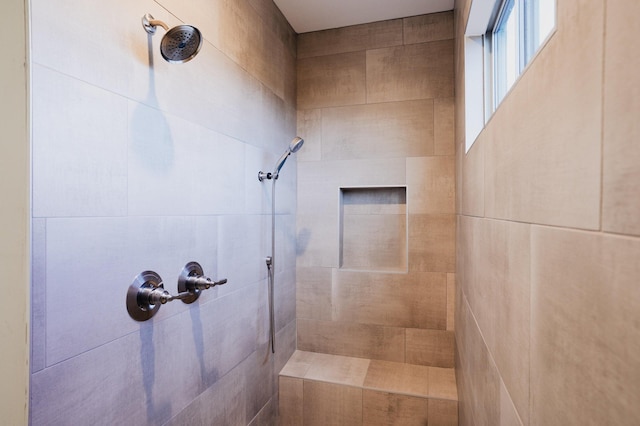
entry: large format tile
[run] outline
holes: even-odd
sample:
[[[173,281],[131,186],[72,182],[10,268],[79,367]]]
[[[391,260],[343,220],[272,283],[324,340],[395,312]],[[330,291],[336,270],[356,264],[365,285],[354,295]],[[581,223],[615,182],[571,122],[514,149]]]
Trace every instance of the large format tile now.
[[[439,156],[437,157],[429,157],[407,158],[407,193],[409,214],[455,214],[455,159],[451,156]]]
[[[428,421],[428,415],[429,399],[416,397],[364,389],[363,392],[363,424],[369,426],[382,426],[399,424],[409,426],[414,426],[426,425]]]
[[[332,316],[332,268],[310,267],[299,267],[297,271],[296,284],[296,304],[297,318],[325,320],[331,320]]]
[[[573,4],[558,2],[557,15],[557,31],[529,64],[527,69],[502,102],[487,125],[493,131],[485,147],[485,192],[486,216],[525,222],[596,230],[600,227],[601,186],[603,46],[604,2],[581,0]]]
[[[297,262],[298,266],[307,267],[338,267],[339,249],[338,251],[339,232],[337,212],[335,216],[323,215],[303,215],[299,214],[297,217]]]
[[[604,73],[603,192],[603,229],[616,233],[640,235],[640,196],[637,183],[640,179],[640,145],[634,142],[640,139],[640,124],[637,118],[640,113],[640,76],[636,71],[640,65],[640,49],[631,30],[633,18],[640,12],[640,3],[629,0],[627,1],[607,2],[606,19]]]
[[[371,360],[364,384],[365,388],[378,390],[380,391],[425,397],[429,395],[429,367],[402,363],[375,360]]]
[[[362,399],[362,389],[348,386],[304,380],[303,390],[304,398],[303,404],[304,408],[304,415],[303,424],[306,426],[324,426],[329,425],[342,426],[357,426],[363,424],[362,419],[363,406]]]
[[[455,231],[456,225],[455,214],[442,214],[438,215],[409,215],[409,271],[454,272],[455,268]]]
[[[368,359],[339,356],[320,353],[316,353],[312,360],[311,364],[304,377],[307,380],[311,380],[320,381],[352,386],[362,387],[365,380],[370,362]]]
[[[396,47],[384,48],[367,51],[367,103],[420,99],[453,97],[453,40],[446,40]]]
[[[339,355],[403,362],[405,355],[405,330],[401,328],[386,327],[375,325],[332,322],[298,319],[298,349],[308,351]]]
[[[43,67],[34,65],[33,83],[33,217],[71,216],[102,216],[125,215],[127,211],[127,101],[121,97]]]
[[[286,377],[282,376],[279,379],[279,424],[282,426],[298,426],[303,424],[303,380],[299,378]]]
[[[454,39],[454,23],[453,21],[454,15],[453,11],[446,11],[446,12],[426,14],[403,19],[403,32],[405,44],[412,44],[451,39]]]
[[[434,155],[454,155],[456,150],[455,147],[455,102],[454,98],[439,98],[434,100]]]
[[[429,399],[428,410],[428,420],[427,424],[441,426],[459,426],[458,417],[458,402],[454,401],[434,399]],[[461,422],[460,425],[464,425]]]
[[[399,45],[403,44],[403,23],[401,19],[395,19],[339,28],[300,34],[298,38],[298,58],[304,58],[316,56],[323,56],[340,53],[352,52]]]
[[[305,109],[343,105],[361,104],[365,103],[366,90],[365,73],[365,52],[355,52],[319,57],[299,59],[297,70],[297,83],[298,89],[297,108]]]
[[[366,324],[375,324],[388,326],[442,329],[446,329],[446,273],[412,273],[408,274],[361,272],[334,270],[332,283],[332,318],[337,321]]]
[[[640,423],[640,407],[637,403],[637,397],[640,393],[640,326],[638,319],[640,308],[640,288],[637,284],[640,277],[640,241],[636,238],[617,237],[600,234],[534,226],[532,230],[531,363],[531,424],[561,424],[565,425],[596,424],[632,425]]]
[[[453,358],[455,342],[455,337],[453,332],[440,330],[418,329],[407,328],[406,331],[406,363],[448,368],[454,367],[454,358]]]
[[[429,99],[401,102],[393,102],[331,108],[324,109],[322,113],[322,158],[339,160],[402,157],[416,157],[432,155],[434,151],[433,101]]]

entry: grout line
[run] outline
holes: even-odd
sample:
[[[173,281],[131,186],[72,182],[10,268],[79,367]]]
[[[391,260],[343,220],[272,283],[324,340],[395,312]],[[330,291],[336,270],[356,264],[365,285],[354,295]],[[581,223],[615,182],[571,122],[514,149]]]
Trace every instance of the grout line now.
[[[608,1],[605,1],[603,14],[603,29],[602,40],[603,44],[602,49],[601,74],[601,95],[600,104],[601,110],[600,112],[601,116],[600,125],[601,123],[600,136],[600,195],[599,200],[600,204],[599,219],[599,229],[602,233],[603,229],[604,203],[604,153],[605,131],[605,102],[606,62],[607,18],[607,9]]]

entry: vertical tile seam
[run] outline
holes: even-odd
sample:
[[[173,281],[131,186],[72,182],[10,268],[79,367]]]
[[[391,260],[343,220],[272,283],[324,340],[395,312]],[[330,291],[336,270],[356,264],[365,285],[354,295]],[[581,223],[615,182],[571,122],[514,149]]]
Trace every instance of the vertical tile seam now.
[[[603,233],[604,213],[604,168],[605,164],[604,157],[605,151],[604,147],[605,139],[605,105],[606,63],[607,30],[607,18],[608,0],[605,0],[603,6],[603,21],[602,42],[601,75],[601,85],[600,112],[601,116],[600,143],[600,193],[599,202],[600,206],[599,215],[599,225],[598,230]]]

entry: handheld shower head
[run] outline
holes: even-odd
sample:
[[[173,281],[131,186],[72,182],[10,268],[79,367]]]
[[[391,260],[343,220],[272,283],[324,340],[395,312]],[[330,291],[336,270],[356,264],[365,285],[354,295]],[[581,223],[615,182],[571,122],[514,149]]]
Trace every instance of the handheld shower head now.
[[[160,49],[162,56],[167,62],[174,63],[182,63],[187,62],[195,57],[200,50],[202,43],[202,35],[198,29],[189,25],[180,25],[170,29],[165,23],[159,20],[155,20],[151,14],[145,14],[142,19],[143,26],[147,32],[152,35],[154,34],[158,25],[162,27],[168,32],[162,37]]]
[[[265,179],[277,179],[280,170],[284,164],[286,160],[290,154],[295,153],[301,148],[304,143],[303,139],[297,136],[290,142],[290,143],[286,151],[282,155],[277,162],[275,167],[273,173],[267,173],[260,171],[258,174],[258,180],[262,181]]]
[[[276,164],[274,171],[274,176],[277,178],[280,170],[284,164],[286,160],[290,154],[295,153],[301,148],[304,143],[303,139],[297,136],[290,142],[289,146],[280,158]]]

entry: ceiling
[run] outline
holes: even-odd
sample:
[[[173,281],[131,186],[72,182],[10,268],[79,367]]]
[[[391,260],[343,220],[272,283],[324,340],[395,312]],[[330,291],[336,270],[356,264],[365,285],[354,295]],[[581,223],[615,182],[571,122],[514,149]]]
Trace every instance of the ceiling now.
[[[297,33],[302,33],[386,20],[451,10],[454,6],[454,0],[274,0],[277,5]]]

